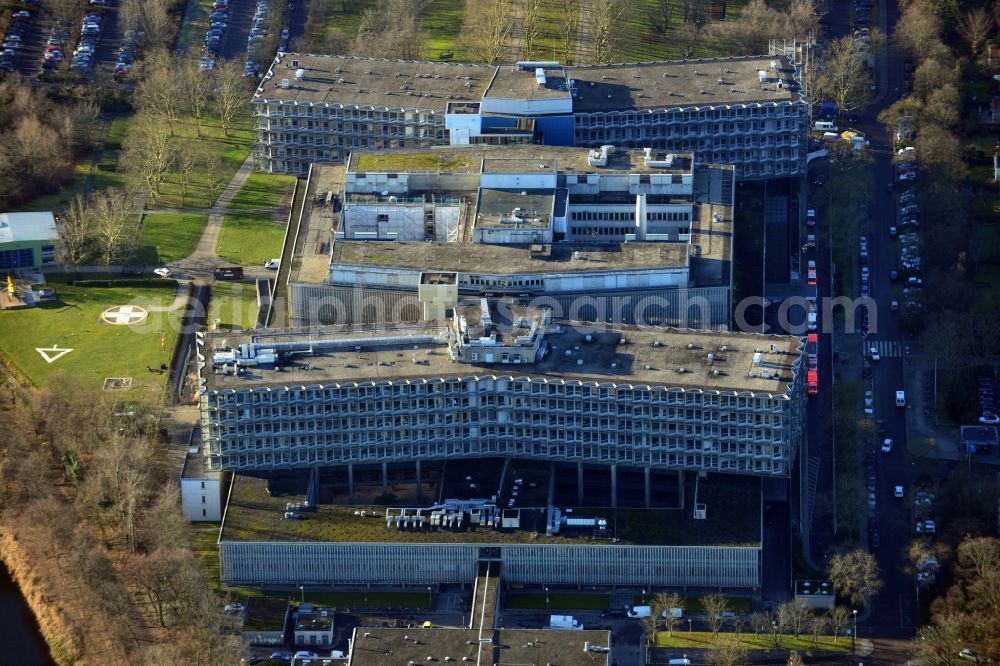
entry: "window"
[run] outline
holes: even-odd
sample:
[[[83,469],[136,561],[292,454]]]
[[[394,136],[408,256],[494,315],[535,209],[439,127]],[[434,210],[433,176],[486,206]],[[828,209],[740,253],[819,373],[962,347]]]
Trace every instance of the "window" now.
[[[207,511],[206,509],[202,509],[202,515],[203,517],[207,517]]]
[[[206,498],[206,496],[202,495],[201,498],[201,502],[202,504],[206,504],[207,503]]]
[[[201,489],[204,489],[205,487],[205,482],[203,481],[201,481],[200,484]]]

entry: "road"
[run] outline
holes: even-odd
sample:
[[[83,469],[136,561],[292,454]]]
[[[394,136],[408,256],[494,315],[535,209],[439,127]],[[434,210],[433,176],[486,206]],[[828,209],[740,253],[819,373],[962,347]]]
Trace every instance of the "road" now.
[[[870,314],[870,334],[866,342],[858,335],[851,336],[856,345],[854,353],[860,355],[872,343],[881,349],[881,360],[873,365],[872,385],[875,401],[875,418],[885,421],[885,437],[893,438],[894,444],[891,454],[875,453],[878,504],[877,508],[880,542],[877,557],[885,586],[858,624],[858,636],[904,639],[914,636],[916,616],[916,596],[913,578],[903,572],[907,547],[913,535],[908,502],[893,498],[894,485],[910,487],[915,479],[912,465],[906,450],[905,410],[895,406],[895,392],[902,389],[906,346],[902,337],[899,316],[889,308],[897,287],[890,281],[889,272],[898,266],[898,244],[888,233],[888,226],[896,221],[895,196],[887,192],[886,185],[895,181],[892,137],[876,120],[878,113],[895,101],[903,76],[903,58],[891,49],[884,62],[888,72],[888,84],[880,101],[865,108],[854,126],[869,138],[875,188],[870,192],[868,221],[861,220],[869,239],[869,265],[871,273],[871,291],[874,307]],[[819,476],[819,494],[832,485],[826,462],[830,456],[829,399],[810,400],[808,427],[811,453],[822,456],[824,473]],[[821,335],[819,352],[820,374],[820,396],[830,396],[833,376],[831,335]],[[830,14],[835,22],[828,32],[833,38],[849,33],[850,1],[841,0]],[[821,247],[817,257],[818,277],[820,294],[829,294],[831,274],[830,254]],[[813,529],[814,556],[834,543],[831,524],[818,524]],[[898,18],[897,3],[887,0],[881,4],[884,25],[893,26]],[[821,225],[819,238],[829,244],[829,231]],[[844,284],[858,284],[859,276],[852,276]],[[840,521],[854,518],[841,516]]]

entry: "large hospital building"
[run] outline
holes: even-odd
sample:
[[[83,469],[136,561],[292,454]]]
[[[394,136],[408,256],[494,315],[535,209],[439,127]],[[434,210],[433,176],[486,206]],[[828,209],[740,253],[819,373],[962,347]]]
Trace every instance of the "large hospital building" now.
[[[733,165],[739,180],[797,176],[805,171],[809,108],[802,95],[795,67],[784,56],[770,56],[566,67],[556,62],[523,62],[494,66],[284,53],[279,53],[253,97],[254,155],[260,170],[304,175],[312,163],[345,160],[353,151],[477,144],[536,144],[590,147],[609,145],[693,153],[699,161]]]

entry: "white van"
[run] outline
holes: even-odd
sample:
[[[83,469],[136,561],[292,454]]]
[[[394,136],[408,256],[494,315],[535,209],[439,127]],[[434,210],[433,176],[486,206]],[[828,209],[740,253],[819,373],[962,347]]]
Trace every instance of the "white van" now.
[[[895,393],[896,398],[895,399],[895,403],[897,407],[905,407],[906,405],[905,392],[902,390],[900,390]]]
[[[837,132],[838,128],[835,123],[828,121],[816,121],[813,125],[813,130],[819,132]]]
[[[822,140],[826,142],[837,142],[841,141],[841,136],[836,132],[828,131],[823,133]]]

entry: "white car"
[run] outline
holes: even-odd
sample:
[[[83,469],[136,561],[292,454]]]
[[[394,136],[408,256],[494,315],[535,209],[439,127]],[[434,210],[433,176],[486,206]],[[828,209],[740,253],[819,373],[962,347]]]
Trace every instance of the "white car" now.
[[[167,278],[171,277],[172,273],[170,269],[165,267],[154,269],[153,273],[158,276],[163,278]]]
[[[277,270],[280,265],[280,258],[275,258],[269,260],[264,263],[264,268],[271,270]]]
[[[244,604],[236,602],[228,604],[227,603],[224,607],[225,612],[241,612],[245,610]]]
[[[877,346],[871,345],[869,351],[871,359],[874,363],[880,361],[880,354]]]
[[[865,393],[865,399],[864,397],[865,407],[865,414],[870,416],[873,415],[873,393],[871,389],[867,389]]]
[[[901,485],[895,485],[894,488],[894,498],[904,498],[904,487]]]
[[[936,525],[935,521],[931,520],[925,520],[916,524],[916,533],[932,534],[936,534]]]
[[[890,453],[892,449],[893,445],[893,440],[890,438],[885,438],[883,442],[881,447],[881,451],[886,454]]]

